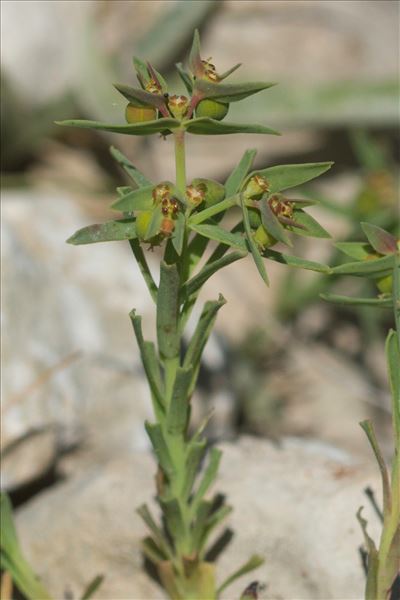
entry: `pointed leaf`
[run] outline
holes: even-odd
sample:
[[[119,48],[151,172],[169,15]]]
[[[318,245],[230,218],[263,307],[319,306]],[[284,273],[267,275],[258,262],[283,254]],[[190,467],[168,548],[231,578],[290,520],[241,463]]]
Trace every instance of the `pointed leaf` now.
[[[267,201],[263,199],[259,203],[260,211],[261,215],[262,223],[267,232],[273,236],[277,240],[291,247],[293,245],[289,237],[284,228],[278,220]]]
[[[164,400],[162,393],[162,387],[160,373],[160,369],[153,342],[144,341],[141,324],[141,317],[132,310],[130,314],[130,318],[133,326],[143,365],[152,395],[154,403],[154,408],[155,412],[158,416],[162,416],[165,413]]]
[[[167,429],[172,435],[183,434],[186,430],[188,421],[189,405],[189,394],[193,371],[193,367],[190,366],[185,368],[179,367],[177,370],[176,377],[173,389],[171,401],[166,421]]]
[[[370,245],[366,243],[362,242],[336,242],[334,245],[342,252],[348,256],[355,259],[359,260],[363,260],[370,256],[373,251]]]
[[[87,120],[67,120],[55,123],[58,125],[72,127],[100,130],[105,131],[129,135],[136,135],[140,136],[147,135],[166,132],[164,131],[172,130],[180,126],[180,121],[173,118],[160,118],[160,119],[133,124],[111,124]]]
[[[337,274],[343,274],[357,276],[368,276],[376,277],[383,276],[390,273],[394,265],[394,255],[389,255],[384,257],[356,262],[349,262],[332,268],[332,273]]]
[[[241,204],[243,217],[244,227],[246,235],[246,240],[248,244],[256,266],[259,273],[266,284],[269,285],[269,281],[268,277],[262,257],[258,248],[253,238],[250,224],[249,220],[248,211],[243,195],[241,195]]]
[[[262,256],[283,264],[297,268],[300,268],[317,272],[325,273],[327,274],[331,272],[331,268],[327,266],[317,262],[308,260],[298,257],[281,253],[270,249],[267,249],[262,252]]]
[[[155,186],[153,184],[148,186],[139,188],[128,193],[127,195],[120,198],[110,206],[111,208],[122,212],[129,212],[150,210],[154,207],[154,202],[152,194]]]
[[[391,330],[387,336],[385,350],[388,368],[390,385],[391,389],[393,422],[395,434],[395,440],[398,440],[398,445],[400,445],[400,363],[400,351],[398,343],[398,339],[395,331]]]
[[[242,66],[242,63],[237,63],[232,67],[221,74],[219,74],[220,81],[226,78]]]
[[[357,512],[356,516],[360,524],[368,551],[368,570],[365,596],[365,600],[376,600],[377,596],[377,582],[379,563],[379,557],[377,549],[374,542],[367,532],[367,521],[362,516],[363,507],[360,507]]]
[[[137,102],[152,106],[160,110],[165,107],[165,100],[164,96],[148,92],[144,90],[139,88],[135,88],[122,84],[114,84],[114,87],[130,102]]]
[[[132,251],[139,267],[150,294],[155,303],[157,302],[157,297],[158,289],[155,283],[146,260],[146,258],[142,249],[141,245],[137,239],[133,239],[129,241],[129,243]]]
[[[146,421],[144,426],[149,437],[160,466],[168,478],[174,477],[174,468],[168,448],[166,444],[163,432],[159,424],[152,424]]]
[[[205,529],[201,537],[200,545],[200,549],[204,549],[205,546],[210,535],[214,528],[218,526],[221,522],[225,520],[228,515],[233,511],[232,507],[227,505],[223,505],[209,516],[206,522]]]
[[[364,298],[350,297],[328,293],[320,294],[320,296],[322,299],[335,304],[354,306],[360,305],[363,306],[371,306],[381,308],[390,308],[394,305],[391,298]]]
[[[163,221],[163,217],[162,210],[161,206],[157,206],[152,212],[151,218],[150,220],[144,236],[144,240],[148,241],[149,240],[156,236],[160,233],[161,227]]]
[[[148,536],[142,540],[142,545],[143,554],[152,562],[157,565],[160,561],[165,561],[168,557],[159,546],[152,537]]]
[[[87,586],[83,593],[82,597],[81,595],[81,600],[89,600],[97,591],[101,585],[104,579],[104,575],[97,575]]]
[[[136,233],[135,220],[131,218],[114,221],[111,221],[100,224],[96,224],[80,229],[67,240],[67,243],[75,245],[81,245],[101,242],[127,240],[137,238]]]
[[[293,221],[306,228],[293,227],[293,231],[298,235],[307,237],[324,238],[331,238],[330,234],[309,214],[300,209],[294,210]]]
[[[193,485],[197,475],[200,464],[206,451],[207,443],[206,439],[202,439],[201,441],[193,441],[193,437],[190,441],[185,466],[185,476],[183,492],[184,497],[187,498],[191,493]]]
[[[232,84],[217,83],[204,79],[197,79],[195,83],[195,92],[202,98],[209,98],[217,100],[224,103],[230,103],[242,100],[250,96],[276,85],[276,83],[266,82],[252,82]]]
[[[334,163],[330,162],[323,162],[321,163],[315,163],[293,164],[275,166],[260,170],[250,173],[246,180],[257,174],[267,179],[270,185],[269,192],[272,194],[291,188],[296,187],[313,179],[319,176],[331,168]]]
[[[189,225],[194,224],[199,224],[217,215],[224,216],[220,213],[225,213],[228,209],[238,204],[239,199],[239,195],[233,195],[235,196],[228,197],[221,201],[198,212],[194,213],[189,219]]]
[[[206,117],[199,117],[186,122],[185,120],[184,125],[185,129],[190,133],[202,135],[219,135],[241,133],[251,133],[262,134],[281,135],[276,131],[263,125],[230,123],[219,121]]]
[[[133,62],[137,75],[139,75],[138,79],[141,84],[142,80],[145,85],[149,82],[150,78],[148,71],[147,64],[143,61],[137,57],[133,57]]]
[[[179,212],[176,219],[175,224],[174,230],[172,236],[172,243],[179,257],[182,253],[186,230],[186,220],[184,214],[181,212]]]
[[[176,264],[168,265],[162,261],[160,269],[160,281],[157,302],[157,332],[158,344],[160,355],[164,358],[173,358],[179,356],[180,352],[180,335],[178,327],[179,301],[179,293],[180,279]]]
[[[209,462],[207,467],[204,473],[199,486],[193,497],[192,504],[193,510],[196,511],[199,504],[216,478],[218,469],[222,455],[222,451],[216,448],[212,448],[210,455]]]
[[[238,569],[224,581],[217,591],[218,595],[230,585],[237,579],[246,574],[254,570],[260,566],[265,562],[264,558],[258,555],[252,555],[248,561],[242,566]]]
[[[171,499],[165,500],[161,499],[160,501],[168,530],[174,543],[178,542],[184,538],[185,534],[185,524],[182,516],[182,512],[178,501],[175,497]]]
[[[180,77],[183,82],[188,93],[191,95],[193,90],[193,82],[191,77],[190,74],[185,71],[182,65],[182,63],[176,63],[176,68]]]
[[[142,504],[137,510],[137,512],[141,517],[150,530],[162,552],[167,556],[170,557],[172,556],[171,549],[160,527],[156,523],[149,510],[146,504]]]
[[[383,494],[383,511],[385,520],[390,513],[391,509],[391,496],[390,483],[387,468],[382,454],[377,440],[372,422],[370,420],[366,420],[359,423],[366,434],[376,458],[381,474]]]
[[[397,241],[395,237],[383,229],[375,225],[368,223],[362,222],[361,226],[369,242],[374,249],[380,254],[386,255],[396,253],[398,249],[397,246]]]
[[[202,64],[200,50],[200,41],[199,30],[195,29],[193,38],[192,45],[189,56],[189,66],[193,74],[198,77],[203,72],[204,68]]]
[[[239,260],[247,255],[247,251],[235,250],[215,261],[206,264],[200,271],[200,272],[183,285],[182,293],[188,297],[199,290],[210,277],[216,272],[222,268]]]
[[[133,165],[118,149],[113,146],[110,147],[110,152],[113,157],[118,163],[126,172],[139,188],[149,186],[153,183]]]
[[[217,225],[203,225],[190,225],[190,228],[203,236],[218,242],[232,247],[243,251],[247,251],[246,243],[241,233],[232,233],[225,230]]]
[[[226,197],[230,197],[237,193],[240,189],[241,185],[253,163],[257,151],[253,149],[246,150],[239,163],[234,169],[229,176],[225,183]]]

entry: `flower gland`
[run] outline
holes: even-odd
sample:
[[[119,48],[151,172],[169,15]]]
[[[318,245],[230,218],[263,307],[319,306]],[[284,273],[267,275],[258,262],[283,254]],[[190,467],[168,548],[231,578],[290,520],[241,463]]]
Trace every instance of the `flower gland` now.
[[[197,104],[196,111],[196,117],[208,117],[220,121],[224,119],[228,112],[229,108],[229,104],[219,102],[215,100],[209,99],[203,99]]]
[[[219,82],[220,78],[217,72],[215,66],[209,61],[211,61],[211,57],[206,60],[201,61],[203,66],[204,72],[204,78],[209,80],[210,81],[215,82]]]
[[[164,196],[164,197],[161,202],[161,206],[162,214],[166,217],[171,218],[169,219],[176,217],[176,216],[179,211],[179,205],[177,199],[173,198],[171,198],[168,196]]]
[[[244,191],[244,195],[246,199],[259,200],[263,195],[263,194],[268,192],[270,187],[268,180],[260,175],[256,174],[249,180]]]
[[[175,224],[174,220],[168,217],[166,217],[162,220],[160,228],[160,233],[167,237],[171,235],[175,228]]]
[[[131,124],[145,122],[155,120],[157,117],[157,109],[149,105],[142,104],[138,103],[134,103],[130,102],[127,106],[125,112],[125,117],[127,122]]]
[[[169,97],[168,102],[168,107],[171,113],[174,117],[178,119],[182,119],[186,114],[188,110],[189,106],[189,101],[187,97],[183,95],[179,96],[175,95]]]
[[[170,186],[167,184],[162,183],[158,185],[153,189],[152,194],[153,200],[156,205],[162,203],[163,199],[169,197],[171,190]]]
[[[145,91],[146,91],[150,93],[159,95],[162,94],[162,90],[161,90],[159,85],[152,77],[145,86]]]
[[[206,186],[203,184],[199,184],[198,186],[190,185],[186,187],[186,191],[185,195],[187,200],[190,205],[195,207],[199,205],[204,201],[206,192]]]
[[[283,197],[279,194],[275,194],[269,198],[268,202],[273,213],[278,217],[283,217],[291,219],[293,216],[293,203]]]
[[[197,178],[192,181],[191,185],[198,189],[202,192],[204,192],[204,198],[206,206],[211,206],[223,200],[225,196],[225,187],[220,183],[216,181],[209,179]]]

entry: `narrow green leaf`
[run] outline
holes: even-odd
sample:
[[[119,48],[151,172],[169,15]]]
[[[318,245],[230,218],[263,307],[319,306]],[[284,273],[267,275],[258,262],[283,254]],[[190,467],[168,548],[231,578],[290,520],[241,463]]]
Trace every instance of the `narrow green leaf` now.
[[[262,257],[256,244],[253,238],[249,218],[247,207],[245,203],[243,195],[241,195],[241,203],[243,218],[244,227],[246,235],[246,239],[248,244],[256,266],[259,273],[266,284],[269,285],[269,281],[268,277]]]
[[[200,545],[200,549],[204,549],[205,546],[210,535],[214,528],[218,526],[221,522],[225,520],[228,515],[233,511],[232,507],[227,505],[223,505],[209,516],[206,522],[205,528],[202,535]]]
[[[242,66],[242,63],[237,63],[235,65],[219,75],[220,80],[222,80],[226,78]]]
[[[180,367],[177,370],[176,377],[173,389],[171,401],[166,421],[167,429],[172,435],[183,434],[186,430],[188,421],[189,405],[190,398],[189,397],[190,386],[193,374],[193,367],[184,368]]]
[[[381,308],[391,308],[393,305],[392,299],[384,297],[380,298],[364,298],[350,297],[328,293],[320,294],[320,296],[322,299],[335,304],[354,306],[360,305],[361,306],[371,306]]]
[[[301,209],[294,209],[293,221],[305,227],[305,229],[300,227],[298,228],[293,226],[293,231],[298,235],[307,237],[324,238],[331,238],[330,234],[309,214],[305,212]]]
[[[352,258],[359,260],[364,260],[373,253],[373,250],[369,244],[362,242],[336,242],[334,245],[342,252],[348,256]]]
[[[212,510],[213,504],[211,501],[202,500],[197,508],[196,516],[192,530],[192,551],[197,553],[201,548],[201,542],[204,537],[206,533],[206,522],[211,510]]]
[[[263,199],[257,204],[259,204],[262,222],[263,225],[267,232],[271,235],[277,240],[291,247],[293,245],[288,234],[275,215],[272,210],[268,202]]]
[[[215,261],[206,264],[200,271],[200,272],[184,284],[182,291],[183,295],[188,297],[197,292],[212,275],[222,268],[239,260],[247,255],[247,251],[235,250]]]
[[[204,456],[207,445],[206,439],[201,439],[200,441],[196,441],[192,438],[189,444],[189,446],[185,466],[185,481],[183,491],[184,498],[187,498],[190,494],[199,469],[200,464]],[[196,434],[194,437],[197,438]]]
[[[186,352],[183,365],[185,367],[199,365],[203,350],[211,332],[219,309],[226,303],[226,301],[221,294],[217,301],[210,301],[206,302]]]
[[[89,600],[97,591],[101,585],[104,579],[104,575],[97,575],[87,586],[84,591],[82,597],[81,595],[81,600]]]
[[[183,82],[188,93],[191,95],[193,90],[193,82],[191,77],[190,74],[185,71],[183,67],[182,63],[176,63],[176,65],[175,66],[181,79]]]
[[[230,103],[242,100],[250,96],[272,87],[277,83],[263,82],[252,82],[232,84],[220,83],[221,82],[215,83],[205,79],[197,79],[195,83],[195,92],[199,94],[203,98],[211,98],[224,103]]]
[[[120,165],[139,188],[148,186],[153,184],[150,180],[135,167],[118,149],[113,146],[110,147],[110,152],[113,157],[119,165]]]
[[[173,118],[160,118],[160,119],[138,123],[130,124],[111,124],[87,120],[67,120],[59,122],[56,122],[57,125],[88,129],[92,129],[130,135],[135,135],[140,136],[160,133],[180,127],[180,121]]]
[[[395,436],[395,440],[397,440],[397,445],[400,445],[400,353],[396,331],[390,330],[386,340],[385,350],[388,369],[392,400],[392,407],[393,423]]]
[[[189,56],[189,66],[193,74],[197,74],[203,70],[203,66],[201,61],[200,46],[200,38],[198,29],[195,29],[191,48]]]
[[[172,557],[172,552],[170,546],[165,537],[162,530],[160,528],[156,523],[149,510],[146,504],[142,504],[137,510],[137,512],[141,517],[153,535],[158,545],[163,553],[168,557]]]
[[[135,220],[131,218],[119,220],[106,222],[101,224],[96,224],[80,229],[67,240],[67,243],[75,245],[80,245],[103,242],[110,241],[119,241],[137,238],[136,233]]]
[[[252,555],[248,561],[225,580],[217,590],[217,594],[219,595],[230,585],[237,579],[246,574],[256,569],[261,566],[265,562],[264,558],[258,555]]]
[[[224,216],[220,213],[224,213],[228,209],[238,204],[239,199],[239,195],[234,195],[223,200],[198,212],[194,213],[189,219],[189,225],[195,224],[199,224],[218,215]]]
[[[320,163],[315,163],[293,164],[275,166],[260,170],[250,173],[246,180],[247,181],[253,176],[257,174],[267,179],[270,185],[269,192],[272,194],[291,188],[296,187],[313,179],[319,176],[331,168],[333,162],[324,162]]]
[[[234,196],[240,189],[242,183],[250,169],[252,165],[257,152],[258,151],[254,149],[246,150],[238,164],[231,173],[225,183],[226,197]]]
[[[337,274],[343,274],[357,276],[371,276],[376,277],[385,275],[390,273],[394,265],[394,254],[380,258],[346,263],[332,268],[332,273]]]
[[[390,514],[391,506],[391,496],[390,483],[387,468],[378,443],[372,422],[370,420],[366,420],[359,423],[366,434],[376,458],[381,473],[383,496],[383,506],[384,518]]]
[[[130,186],[120,186],[116,188],[116,192],[117,192],[119,198],[126,196],[126,195],[134,190],[135,189]]]
[[[125,196],[119,199],[111,205],[111,208],[123,212],[131,212],[135,211],[152,210],[154,203],[152,193],[154,189],[155,185],[150,185],[148,186],[139,188],[130,192]]]
[[[162,507],[165,518],[167,528],[175,544],[181,540],[185,537],[185,525],[179,503],[175,497],[171,499],[165,500],[161,499],[160,503]]]
[[[168,265],[162,261],[160,269],[160,281],[157,302],[157,332],[158,344],[160,355],[164,358],[173,358],[179,356],[180,352],[180,337],[178,325],[179,305],[179,294],[180,280],[178,270],[176,264]]]
[[[186,220],[184,214],[180,211],[175,222],[175,227],[172,236],[172,243],[179,257],[182,253],[185,236],[186,230]]]
[[[395,237],[383,229],[375,225],[368,223],[362,222],[361,226],[369,242],[374,249],[380,254],[386,255],[393,254],[397,252],[397,241]]]
[[[161,418],[165,412],[164,400],[162,392],[159,364],[156,355],[154,344],[151,342],[146,342],[143,337],[141,322],[141,317],[132,310],[130,316],[141,356],[142,362],[153,398],[155,413]]]
[[[151,442],[159,464],[168,478],[172,477],[174,473],[174,468],[169,451],[164,438],[160,424],[152,424],[147,421],[145,423],[145,428]]]
[[[366,546],[368,550],[368,569],[365,596],[365,600],[377,600],[377,592],[379,560],[378,552],[374,542],[367,532],[367,521],[362,516],[363,507],[360,507],[356,514],[356,516],[360,524],[364,537]]]
[[[154,107],[158,109],[162,109],[165,105],[165,100],[164,96],[148,92],[140,88],[135,88],[122,84],[114,84],[114,87],[130,102],[139,102],[144,104],[142,105],[149,105]]]
[[[202,500],[217,476],[217,473],[222,455],[222,451],[216,448],[212,448],[210,455],[209,461],[198,488],[194,495],[192,502],[192,508],[195,512],[199,504],[201,500]]]
[[[281,253],[270,249],[265,249],[261,254],[265,257],[280,263],[297,268],[300,268],[317,272],[329,274],[331,272],[331,268],[323,264],[308,260],[298,257]]]
[[[268,134],[275,135],[280,135],[280,133],[272,129],[262,125],[230,123],[219,121],[206,117],[200,117],[184,122],[183,124],[185,128],[189,133],[201,135],[220,135],[240,133]],[[172,129],[172,125],[167,128]]]
[[[144,555],[152,562],[157,565],[158,563],[167,560],[168,556],[160,547],[155,541],[152,537],[148,536],[143,539],[141,544]]]
[[[134,56],[133,59],[133,64],[137,74],[138,74],[145,84],[146,84],[150,81],[150,77],[148,71],[148,69],[146,63],[139,58]],[[139,79],[139,83],[141,83],[140,81]]]
[[[243,251],[247,251],[246,242],[241,233],[232,233],[225,230],[217,225],[203,225],[190,225],[190,229],[191,229],[204,236],[220,243]]]
[[[149,268],[144,254],[141,245],[137,239],[131,239],[129,242],[132,251],[134,255],[146,284],[150,294],[155,303],[157,302],[157,297],[158,289],[155,283]]]

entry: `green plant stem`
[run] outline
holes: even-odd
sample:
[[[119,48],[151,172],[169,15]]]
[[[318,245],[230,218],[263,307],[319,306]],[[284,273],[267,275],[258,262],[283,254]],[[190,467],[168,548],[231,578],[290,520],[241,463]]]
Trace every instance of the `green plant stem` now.
[[[176,186],[180,193],[184,196],[186,189],[186,172],[185,149],[185,131],[182,129],[178,129],[174,132],[175,152],[176,182]]]

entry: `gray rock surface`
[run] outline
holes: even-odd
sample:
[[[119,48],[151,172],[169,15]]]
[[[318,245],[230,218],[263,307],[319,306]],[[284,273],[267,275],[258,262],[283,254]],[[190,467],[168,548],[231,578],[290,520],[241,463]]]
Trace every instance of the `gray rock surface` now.
[[[286,439],[280,447],[255,438],[244,437],[234,444],[225,444],[221,470],[216,489],[225,493],[234,510],[227,523],[236,532],[233,541],[221,558],[218,573],[220,581],[255,552],[266,557],[265,565],[232,586],[224,595],[225,600],[237,599],[246,584],[255,579],[266,582],[265,598],[316,600],[359,600],[363,594],[364,579],[358,553],[363,538],[354,515],[360,504],[366,504],[361,490],[368,484],[379,491],[377,473],[352,462],[347,454],[317,442]],[[143,572],[138,544],[146,529],[134,509],[152,497],[155,465],[149,454],[136,451],[114,460],[100,464],[44,493],[30,502],[18,512],[17,527],[25,552],[56,598],[61,598],[67,586],[77,594],[93,575],[104,572],[106,579],[96,598],[100,600],[158,600],[164,596],[159,588]],[[378,522],[367,505],[365,514],[370,522],[370,535],[377,536]]]

